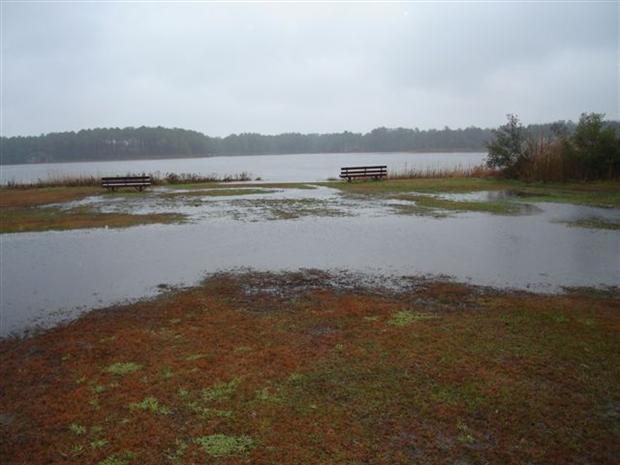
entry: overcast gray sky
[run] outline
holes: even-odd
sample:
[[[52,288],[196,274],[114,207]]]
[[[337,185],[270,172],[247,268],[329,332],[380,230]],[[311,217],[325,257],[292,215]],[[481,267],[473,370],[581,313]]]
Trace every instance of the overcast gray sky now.
[[[278,133],[292,131],[306,132],[367,131],[377,126],[436,127],[495,126],[504,122],[506,112],[516,112],[525,123],[577,118],[582,111],[604,112],[610,119],[619,119],[618,3],[486,3],[308,4],[88,3],[2,3],[2,129],[4,135],[28,135],[85,128],[157,125],[195,129],[210,135],[225,135],[236,132]]]

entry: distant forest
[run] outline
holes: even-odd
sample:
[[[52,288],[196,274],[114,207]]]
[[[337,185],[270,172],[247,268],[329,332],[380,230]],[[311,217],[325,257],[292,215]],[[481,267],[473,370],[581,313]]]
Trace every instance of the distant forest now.
[[[472,127],[461,129],[432,129],[428,130],[397,128],[393,129],[381,127],[364,134],[345,131],[341,133],[317,134],[286,133],[277,135],[264,135],[253,133],[232,134],[226,137],[210,137],[200,132],[176,128],[153,127],[101,128],[81,130],[77,132],[52,133],[36,136],[0,137],[0,164],[121,160],[159,158],[204,157],[222,155],[318,153],[449,151],[484,151],[487,143],[493,136],[492,129]],[[548,135],[554,124],[528,125],[528,131],[537,134]],[[563,123],[569,132],[574,129],[574,123]]]

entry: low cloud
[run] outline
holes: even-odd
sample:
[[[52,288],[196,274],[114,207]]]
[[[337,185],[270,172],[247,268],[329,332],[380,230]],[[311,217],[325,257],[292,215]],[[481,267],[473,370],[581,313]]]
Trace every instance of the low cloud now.
[[[26,135],[91,127],[155,125],[184,127],[215,135],[247,131],[267,133],[299,132],[366,131],[376,126],[435,127],[494,126],[503,122],[505,112],[518,112],[527,123],[576,118],[583,111],[605,112],[609,118],[618,119],[618,7],[617,3],[471,4],[253,4],[202,4],[2,3],[2,127],[4,135]]]

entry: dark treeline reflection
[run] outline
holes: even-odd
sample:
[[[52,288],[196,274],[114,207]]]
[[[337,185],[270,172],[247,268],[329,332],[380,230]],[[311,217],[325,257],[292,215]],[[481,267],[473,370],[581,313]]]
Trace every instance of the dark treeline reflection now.
[[[364,134],[345,131],[341,133],[314,134],[287,133],[276,135],[263,135],[255,133],[232,134],[226,137],[210,137],[197,131],[175,128],[154,127],[100,128],[32,136],[1,137],[1,164],[49,162],[142,159],[164,157],[179,157],[227,155],[305,153],[389,152],[406,151],[484,151],[486,143],[492,138],[492,129],[471,127],[463,129],[432,129],[428,130],[397,128],[378,128]],[[544,133],[549,132],[550,124],[529,126],[530,130]],[[573,123],[568,123],[569,128],[574,127]]]

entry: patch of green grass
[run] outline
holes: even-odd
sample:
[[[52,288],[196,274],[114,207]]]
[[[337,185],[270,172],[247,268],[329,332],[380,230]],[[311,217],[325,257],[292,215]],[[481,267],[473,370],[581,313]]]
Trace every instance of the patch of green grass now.
[[[482,394],[477,386],[471,383],[465,382],[457,384],[450,384],[434,385],[429,393],[429,399],[440,404],[447,404],[453,406],[464,407],[469,410],[472,411],[484,404],[485,398]]]
[[[70,450],[70,454],[74,456],[78,456],[82,454],[84,451],[84,446],[81,444],[75,444],[71,446]]]
[[[426,313],[416,312],[408,310],[404,310],[394,314],[392,318],[388,322],[388,324],[395,326],[401,327],[406,326],[416,321],[428,320],[437,318],[437,316],[432,314]]]
[[[251,347],[247,346],[239,346],[234,349],[234,351],[237,353],[247,353],[252,352],[253,349]]]
[[[482,178],[464,177],[462,178],[428,178],[384,180],[379,182],[373,181],[345,182],[341,181],[320,183],[325,186],[335,188],[347,193],[362,194],[387,194],[411,192],[438,193],[450,192],[459,193],[488,190],[500,190],[506,188],[506,182],[493,178]]]
[[[575,227],[591,229],[616,230],[620,230],[620,222],[608,221],[603,219],[597,218],[591,217],[593,218],[585,218],[572,221],[568,221],[560,222],[570,227]]]
[[[82,435],[86,433],[86,427],[76,423],[73,423],[69,425],[69,430],[74,434],[78,435]]]
[[[470,445],[475,444],[476,440],[470,428],[463,422],[459,421],[457,424],[458,435],[457,438],[459,442]]]
[[[254,446],[254,441],[250,437],[245,435],[239,436],[229,436],[222,434],[215,434],[213,435],[205,436],[194,439],[194,442],[200,446],[208,454],[215,457],[221,457],[231,455],[237,455],[244,454],[251,450]]]
[[[302,383],[305,377],[303,374],[299,373],[292,373],[288,378],[288,382],[290,382],[292,384],[298,384]]]
[[[15,233],[33,231],[63,230],[97,228],[117,228],[128,227],[145,224],[164,223],[177,223],[186,220],[186,215],[173,213],[132,214],[128,213],[104,213],[88,208],[82,208],[64,209],[56,207],[22,207],[18,208],[0,208],[2,219],[0,223],[0,233]]]
[[[209,357],[209,354],[191,354],[185,358],[185,360],[190,361],[194,361]]]
[[[91,448],[95,449],[99,449],[105,447],[108,443],[108,441],[104,439],[97,439],[90,442],[90,444]]]
[[[134,454],[130,452],[126,451],[119,454],[115,454],[110,456],[101,461],[100,461],[98,465],[129,465],[131,460],[134,458]]]
[[[142,368],[141,365],[133,362],[118,362],[110,365],[105,369],[106,372],[111,373],[117,375],[123,375],[131,373],[136,371]]]
[[[146,411],[156,414],[168,415],[172,411],[167,407],[160,404],[156,398],[152,397],[147,397],[140,402],[130,404],[130,408],[139,410]]]
[[[570,183],[563,184],[559,183],[533,183],[529,184],[523,183],[515,183],[513,191],[517,196],[521,196],[524,200],[532,202],[547,202],[568,203],[573,204],[607,208],[616,208],[620,207],[620,182],[614,181],[605,181],[606,182]]]
[[[214,418],[229,418],[233,416],[233,412],[229,410],[225,410],[208,407],[202,403],[198,401],[187,402],[187,407],[202,418],[207,420]]]
[[[174,448],[168,450],[165,454],[166,458],[174,464],[182,464],[182,459],[185,453],[188,446],[185,442],[176,439]]]
[[[211,388],[206,388],[201,391],[201,396],[204,401],[211,401],[229,398],[235,391],[240,382],[240,380],[236,378],[228,382],[217,383],[210,387]]]
[[[98,394],[103,393],[106,389],[107,388],[103,385],[96,385],[92,388],[94,393]]]
[[[256,395],[256,399],[263,402],[272,402],[276,403],[281,401],[281,398],[276,394],[271,392],[270,388],[268,386],[257,391]]]
[[[171,379],[174,375],[174,374],[173,370],[169,367],[163,367],[161,371],[160,372],[162,378],[165,379]]]

